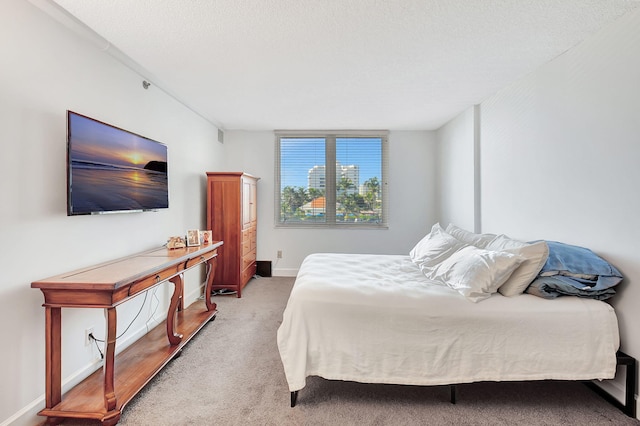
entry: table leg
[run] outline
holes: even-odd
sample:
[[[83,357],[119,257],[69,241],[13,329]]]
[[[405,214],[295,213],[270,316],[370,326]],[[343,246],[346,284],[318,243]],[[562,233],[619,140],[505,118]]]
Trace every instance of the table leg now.
[[[46,374],[46,408],[52,408],[61,402],[61,308],[57,307],[45,307],[45,322]]]
[[[169,307],[166,323],[167,327],[167,335],[171,345],[178,345],[182,340],[183,335],[175,332],[175,327],[177,312],[182,298],[183,290],[183,274],[179,274],[169,280],[174,284],[174,290]]]
[[[216,309],[217,305],[211,301],[212,286],[214,280],[217,263],[217,255],[210,259],[206,263],[206,283],[204,291],[204,300],[208,311],[212,311]]]
[[[117,403],[114,386],[114,367],[117,325],[116,307],[105,308],[106,326],[105,353],[104,364],[104,398],[105,408],[107,412],[115,410]]]

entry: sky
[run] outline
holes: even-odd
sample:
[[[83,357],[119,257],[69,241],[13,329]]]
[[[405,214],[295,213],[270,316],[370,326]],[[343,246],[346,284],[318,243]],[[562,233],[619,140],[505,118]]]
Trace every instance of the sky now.
[[[72,112],[69,112],[69,129],[71,149],[70,156],[74,160],[88,161],[120,166],[142,168],[151,160],[167,162],[167,146],[160,143]]]
[[[324,138],[281,138],[281,186],[300,186],[306,188],[308,184],[308,172],[314,165],[325,165],[325,143]],[[358,165],[360,169],[360,185],[368,179],[376,175],[381,182],[381,138],[336,138],[336,159],[342,165]]]

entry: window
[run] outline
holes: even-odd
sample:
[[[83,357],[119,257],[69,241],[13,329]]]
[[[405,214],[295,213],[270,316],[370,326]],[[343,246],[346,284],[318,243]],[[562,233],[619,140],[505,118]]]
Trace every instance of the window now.
[[[352,226],[387,227],[386,212],[387,187],[386,182],[387,147],[387,133],[379,131],[359,132],[277,132],[276,145],[276,226]]]

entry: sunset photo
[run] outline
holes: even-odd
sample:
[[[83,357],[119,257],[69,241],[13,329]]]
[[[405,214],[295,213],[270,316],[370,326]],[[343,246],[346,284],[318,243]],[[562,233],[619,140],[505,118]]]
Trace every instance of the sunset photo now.
[[[68,119],[69,145],[68,149],[69,161],[69,214],[86,214],[106,212],[137,210],[150,210],[168,207],[167,152],[167,147],[163,144],[69,111]]]

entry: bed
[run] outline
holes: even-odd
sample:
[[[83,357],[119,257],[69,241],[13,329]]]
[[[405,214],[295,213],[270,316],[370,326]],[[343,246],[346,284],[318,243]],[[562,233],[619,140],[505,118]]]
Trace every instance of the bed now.
[[[295,406],[299,389],[304,389],[308,375],[332,380],[413,385],[451,385],[484,381],[571,380],[612,379],[620,362],[618,324],[614,310],[607,302],[583,297],[562,297],[551,300],[529,294],[507,297],[496,291],[475,304],[455,289],[434,281],[408,255],[335,254],[319,253],[307,256],[299,270],[277,333],[277,342],[291,396],[291,407]]]

